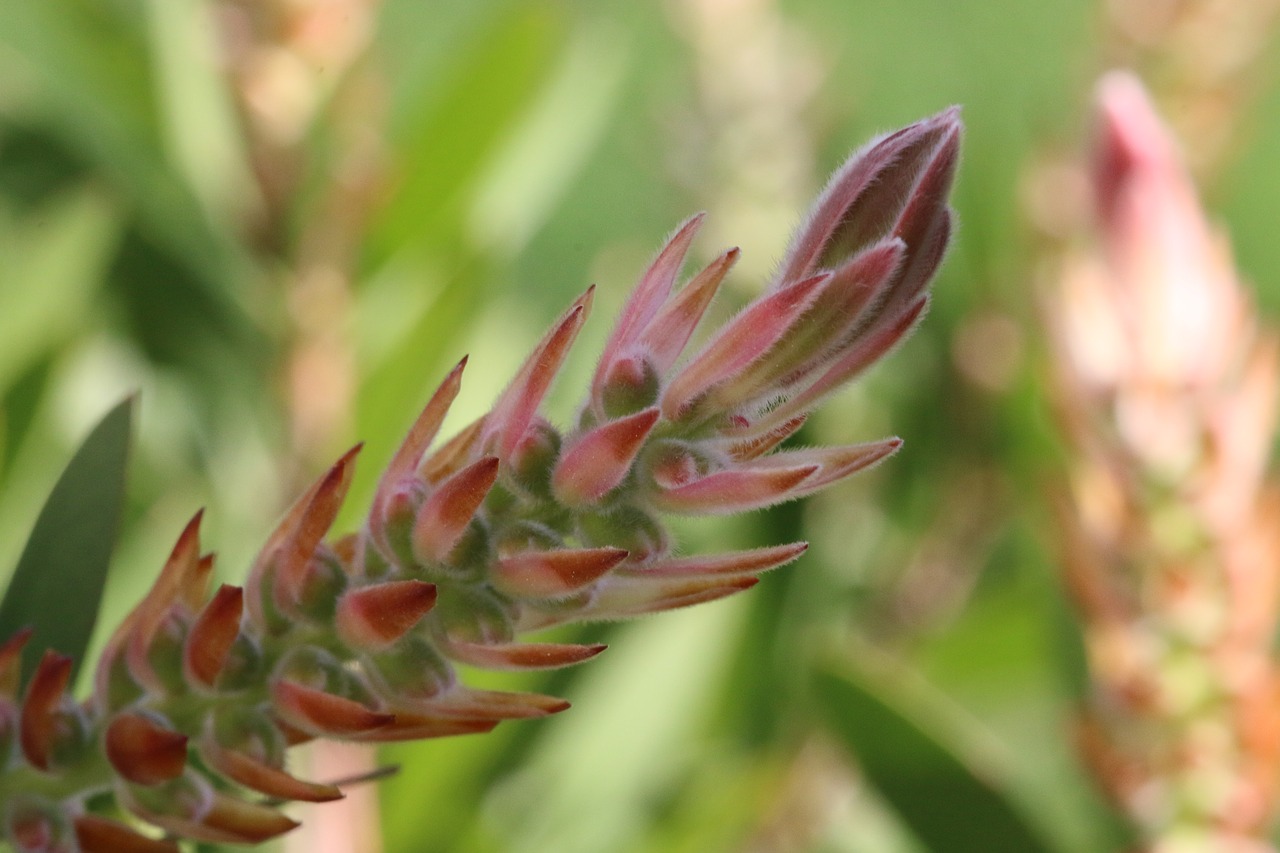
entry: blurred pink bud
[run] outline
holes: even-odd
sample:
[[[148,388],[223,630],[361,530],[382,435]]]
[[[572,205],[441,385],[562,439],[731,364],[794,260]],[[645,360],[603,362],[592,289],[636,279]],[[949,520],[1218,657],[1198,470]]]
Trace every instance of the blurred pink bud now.
[[[188,684],[206,689],[212,689],[226,665],[229,652],[240,631],[243,608],[243,592],[238,586],[222,585],[192,624],[184,641],[183,658],[184,675]]]
[[[46,650],[26,689],[21,708],[19,742],[24,756],[31,765],[42,770],[49,770],[59,735],[59,712],[65,700],[64,693],[69,681],[73,661],[70,657]]]
[[[155,785],[180,777],[186,765],[188,738],[144,714],[126,712],[118,715],[108,724],[104,738],[105,753],[117,773],[131,782],[142,785]]]

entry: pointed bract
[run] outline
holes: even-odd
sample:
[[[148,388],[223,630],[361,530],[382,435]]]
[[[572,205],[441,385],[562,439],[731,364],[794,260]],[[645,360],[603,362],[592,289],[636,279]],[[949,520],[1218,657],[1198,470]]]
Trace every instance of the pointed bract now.
[[[34,628],[26,627],[19,630],[13,635],[0,644],[0,699],[6,698],[16,698],[17,693],[20,683],[22,651],[34,632]]]
[[[493,718],[472,719],[417,713],[397,709],[394,720],[385,726],[366,732],[352,734],[348,739],[353,741],[369,743],[386,743],[490,732],[501,720]]]
[[[556,497],[568,507],[597,501],[621,483],[660,416],[658,409],[650,408],[630,416],[603,424],[588,432],[563,451],[553,473],[552,487]]]
[[[669,298],[674,283],[690,246],[706,215],[699,213],[682,224],[669,239],[632,292],[623,308],[613,331],[605,345],[592,387],[592,398],[599,399],[602,394],[604,381],[613,363],[620,354],[630,350]]]
[[[662,612],[716,600],[750,589],[760,581],[757,577],[680,579],[666,582],[632,578],[611,579],[610,584],[592,604],[584,617],[590,619],[615,620]]]
[[[435,491],[428,496],[416,518],[412,535],[412,542],[415,557],[424,564],[445,562],[497,479],[500,463],[496,456],[487,456],[454,474],[439,484]]]
[[[129,670],[151,688],[163,689],[146,660],[146,653],[157,630],[173,605],[193,583],[193,577],[207,571],[201,567],[199,531],[203,510],[199,510],[190,520],[180,535],[157,579],[138,605],[127,615],[108,640],[95,671],[95,700],[105,702],[111,693],[111,680],[118,664],[125,658],[131,659]]]
[[[676,514],[696,515],[709,514],[720,515],[754,510],[796,498],[795,489],[819,469],[818,465],[808,464],[790,468],[738,468],[719,471],[686,484],[656,491],[653,502],[663,510]]]
[[[273,565],[272,588],[273,602],[278,609],[287,614],[294,613],[300,600],[308,566],[318,547],[335,520],[350,487],[354,472],[355,459],[363,446],[358,444],[341,457],[317,483],[305,508],[296,518],[293,528],[281,539]]]
[[[527,551],[501,557],[494,568],[492,582],[496,589],[515,598],[546,599],[562,597],[589,585],[621,563],[629,555],[626,550],[606,547],[590,549],[538,551]]]
[[[461,378],[468,359],[464,357],[451,371],[438,387],[411,428],[408,434],[380,479],[370,511],[370,518],[379,523],[385,513],[384,504],[390,491],[400,478],[411,475],[419,465],[439,430],[449,410],[461,387]]]
[[[647,354],[658,373],[664,373],[673,366],[690,339],[728,272],[738,260],[741,251],[735,248],[725,252],[691,280],[680,292],[670,299],[640,336],[640,349]]]
[[[184,641],[183,656],[184,676],[189,684],[211,690],[226,664],[229,652],[240,631],[243,608],[243,591],[238,587],[223,584],[200,613],[192,625]]]
[[[923,315],[928,303],[927,297],[921,297],[917,302],[892,321],[868,331],[824,369],[818,377],[758,421],[756,425],[769,428],[810,411],[825,397],[846,384],[903,340]]]
[[[336,630],[343,641],[355,648],[373,650],[384,648],[394,643],[412,629],[435,604],[437,594],[436,585],[413,579],[387,582],[347,591],[339,601],[335,618]]]
[[[483,443],[485,449],[504,459],[509,458],[534,416],[569,350],[589,311],[594,291],[594,286],[577,300],[556,323],[527,359],[515,378],[495,403],[488,416]]]
[[[583,645],[546,643],[520,643],[490,644],[450,641],[448,645],[449,656],[462,663],[489,669],[504,670],[535,670],[560,668],[589,660],[605,650],[606,646],[602,644]]]
[[[547,716],[567,710],[570,706],[569,702],[561,698],[532,693],[478,690],[459,684],[441,698],[431,700],[431,710],[439,715],[479,720],[533,719]]]
[[[272,704],[282,720],[306,732],[319,736],[342,737],[379,728],[393,721],[394,715],[373,710],[354,700],[331,694],[282,678],[271,687]]]
[[[49,770],[58,728],[56,714],[63,701],[72,666],[72,658],[46,650],[26,689],[20,713],[20,745],[24,756],[31,765],[42,770]]]
[[[92,814],[82,814],[74,818],[73,823],[76,839],[82,853],[180,853],[177,843],[169,839],[156,839],[141,834],[125,824]]]
[[[128,712],[117,715],[107,727],[103,742],[106,756],[119,775],[133,783],[141,785],[156,785],[176,778],[182,774],[186,766],[188,738],[183,734],[166,727],[146,715]]]
[[[793,284],[750,305],[724,326],[711,342],[680,371],[667,387],[661,401],[662,412],[667,419],[677,421],[694,405],[701,396],[717,385],[736,376],[769,351],[811,307],[821,288],[830,281],[830,273],[824,273]]]
[[[886,300],[885,291],[892,282],[905,254],[905,244],[896,238],[875,245],[862,252],[832,273],[831,279],[817,294],[802,323],[796,325],[767,353],[731,379],[716,387],[709,398],[710,405],[720,409],[729,410],[759,399],[777,397],[829,362],[850,344],[856,329],[864,324],[864,315],[879,311]]]
[[[250,789],[277,799],[313,802],[326,802],[341,799],[344,794],[334,785],[308,782],[297,779],[283,770],[264,763],[245,753],[222,747],[206,726],[206,731],[199,744],[201,756],[210,767],[233,781]]]

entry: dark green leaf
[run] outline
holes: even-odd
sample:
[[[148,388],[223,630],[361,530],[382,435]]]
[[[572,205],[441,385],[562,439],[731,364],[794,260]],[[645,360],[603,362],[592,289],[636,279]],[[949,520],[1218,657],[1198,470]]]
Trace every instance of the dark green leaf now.
[[[820,669],[815,680],[820,710],[832,733],[856,758],[863,773],[927,849],[952,853],[999,851],[1014,853],[1051,850],[1047,842],[1030,826],[1003,790],[974,768],[974,761],[943,740],[939,730],[922,722],[929,704],[919,695],[905,696],[904,683],[866,671]]]
[[[37,657],[50,647],[73,658],[73,676],[82,660],[94,627],[123,508],[126,464],[131,430],[132,397],[115,406],[97,425],[68,464],[38,516],[0,608],[0,639],[7,638],[28,624],[36,630],[24,654],[24,676],[29,674]]]

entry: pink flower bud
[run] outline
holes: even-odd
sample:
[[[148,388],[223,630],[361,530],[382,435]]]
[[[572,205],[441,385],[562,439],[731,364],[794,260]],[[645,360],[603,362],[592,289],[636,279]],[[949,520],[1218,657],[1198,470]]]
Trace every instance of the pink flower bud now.
[[[486,421],[482,447],[504,459],[509,458],[534,416],[588,314],[594,292],[593,286],[566,311],[526,360],[515,378],[494,404]]]
[[[702,396],[721,383],[736,377],[778,343],[812,306],[821,288],[828,284],[831,278],[830,273],[823,273],[787,286],[754,302],[723,327],[706,347],[687,364],[672,380],[663,394],[661,405],[664,417],[677,422],[688,413]]]
[[[649,563],[626,567],[619,570],[618,575],[640,579],[701,578],[724,578],[739,575],[754,575],[780,567],[795,560],[808,549],[807,543],[799,542],[789,544],[728,553],[677,558],[668,558]]]
[[[958,108],[954,107],[870,143],[854,155],[832,177],[793,240],[774,286],[779,288],[822,269],[834,269],[866,247],[887,238],[900,237],[908,247],[909,257],[902,266],[892,300],[904,304],[913,298],[933,274],[950,232],[950,215],[946,203],[958,160],[961,125]]]
[[[155,785],[178,778],[186,768],[187,750],[187,737],[146,714],[127,712],[117,715],[108,725],[104,738],[104,747],[107,758],[120,776],[138,785]]]
[[[668,240],[630,295],[606,344],[592,386],[592,398],[602,399],[605,380],[615,361],[633,347],[670,296],[672,288],[690,246],[705,217],[701,212],[683,223]]]
[[[445,562],[496,481],[500,463],[496,456],[487,456],[446,479],[430,494],[417,515],[412,534],[413,554],[420,564]]]
[[[586,433],[563,452],[553,474],[552,487],[556,498],[567,506],[577,506],[598,501],[622,481],[659,418],[659,411],[654,407],[630,416],[603,424]]]
[[[501,557],[494,569],[492,582],[499,591],[517,598],[555,598],[569,594],[592,583],[626,559],[629,553],[621,548],[602,548],[571,550],[527,551]]]
[[[436,602],[437,592],[435,585],[417,580],[403,580],[387,582],[347,591],[338,603],[335,621],[338,634],[347,644],[359,649],[380,649],[395,643],[417,624]]]
[[[309,687],[287,679],[279,679],[271,686],[271,696],[274,709],[285,722],[313,735],[341,737],[378,728],[394,721],[394,715],[373,710],[354,700]]]
[[[46,650],[27,687],[21,708],[19,742],[24,756],[31,765],[42,770],[49,770],[59,735],[59,717],[72,667],[72,658]]]
[[[686,515],[729,514],[762,508],[798,497],[796,489],[820,468],[817,464],[805,464],[797,467],[777,468],[739,468],[719,471],[680,486],[657,490],[654,496],[654,505],[667,512]]]
[[[459,662],[488,669],[507,670],[534,670],[559,668],[579,663],[594,657],[607,647],[601,644],[584,645],[545,643],[518,643],[490,644],[450,641],[447,648],[450,656]]]

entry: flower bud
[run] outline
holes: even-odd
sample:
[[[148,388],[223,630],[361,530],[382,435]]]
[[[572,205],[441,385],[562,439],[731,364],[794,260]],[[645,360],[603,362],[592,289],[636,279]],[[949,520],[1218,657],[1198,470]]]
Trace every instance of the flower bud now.
[[[137,712],[128,712],[117,715],[108,725],[104,739],[104,751],[116,772],[129,781],[141,785],[154,785],[176,779],[185,769],[187,754],[187,737],[171,728],[167,721],[155,715]]]

